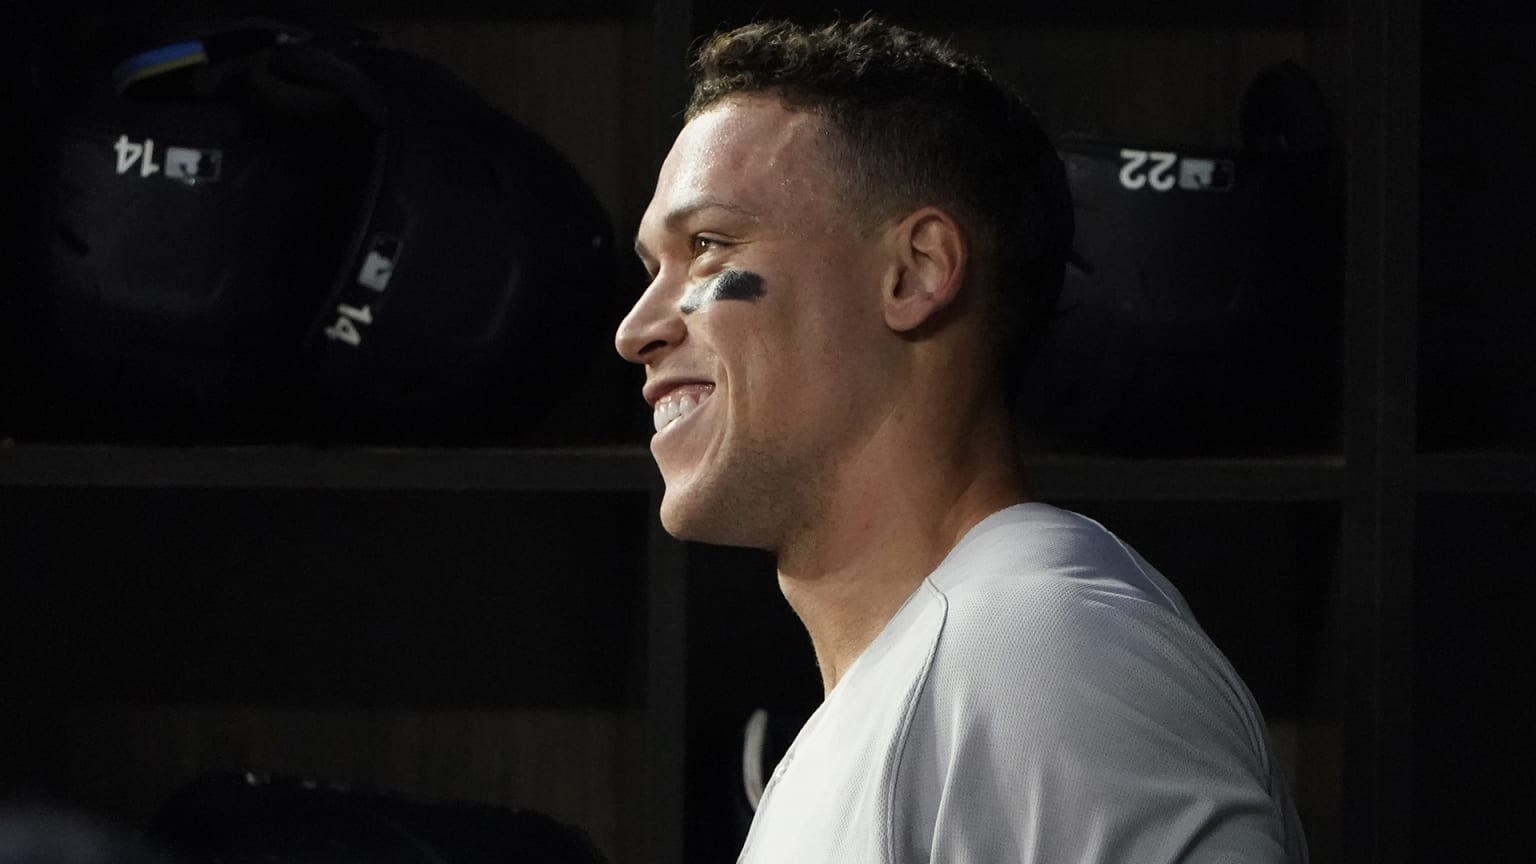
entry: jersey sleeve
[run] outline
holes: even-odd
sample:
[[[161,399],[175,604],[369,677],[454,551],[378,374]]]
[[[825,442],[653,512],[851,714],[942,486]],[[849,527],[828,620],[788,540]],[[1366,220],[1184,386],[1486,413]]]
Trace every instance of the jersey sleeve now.
[[[950,598],[946,621],[923,690],[915,700],[889,791],[889,861],[940,864],[1109,864],[1113,862],[1302,862],[1306,853],[1286,795],[1268,761],[1262,718],[1238,676],[1201,632],[1175,610],[1136,594],[1069,580],[1017,579],[963,590]]]

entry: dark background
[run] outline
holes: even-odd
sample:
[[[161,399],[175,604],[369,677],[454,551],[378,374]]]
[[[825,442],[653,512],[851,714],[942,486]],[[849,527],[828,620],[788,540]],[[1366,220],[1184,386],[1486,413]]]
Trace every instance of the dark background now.
[[[741,726],[762,706],[787,736],[820,698],[808,639],[780,598],[765,555],[672,543],[653,524],[657,480],[643,447],[648,419],[638,410],[580,449],[154,448],[24,434],[46,399],[5,352],[0,406],[0,796],[46,797],[139,825],[180,785],[209,770],[265,770],[339,779],[413,796],[532,806],[582,826],[618,861],[730,861],[741,838]],[[1263,65],[1290,59],[1316,76],[1336,123],[1341,256],[1330,320],[1295,339],[1328,339],[1339,360],[1308,383],[1341,396],[1322,419],[1265,415],[1263,396],[1247,402],[1254,426],[1323,428],[1323,437],[1289,449],[1137,458],[1036,451],[1029,459],[1040,496],[1103,520],[1173,579],[1256,692],[1296,791],[1316,862],[1499,860],[1523,849],[1524,781],[1536,766],[1526,725],[1536,715],[1524,626],[1536,568],[1536,291],[1529,257],[1533,64],[1510,3],[1388,2],[1038,2],[1001,9],[985,3],[880,4],[892,19],[949,34],[1027,92],[1049,130],[1235,148],[1242,88]],[[435,58],[555,143],[584,172],[626,247],[679,118],[685,50],[694,37],[759,14],[826,14],[815,4],[738,2],[416,3],[304,3],[367,22],[390,43]],[[31,87],[16,59],[117,16],[148,16],[179,4],[58,2],[43,10],[3,2],[8,65],[0,89],[7,203],[32,195]],[[6,206],[2,278],[19,285],[38,242],[25,208]],[[218,2],[218,10],[292,12],[301,5]],[[580,396],[554,412],[573,431],[586,413]],[[601,373],[639,382],[605,347]]]

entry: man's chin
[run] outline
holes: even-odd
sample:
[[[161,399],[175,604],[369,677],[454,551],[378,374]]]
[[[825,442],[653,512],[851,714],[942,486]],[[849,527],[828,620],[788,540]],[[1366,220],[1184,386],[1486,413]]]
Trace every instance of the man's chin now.
[[[768,545],[752,535],[750,520],[740,519],[739,507],[733,507],[721,502],[703,500],[700,496],[677,494],[669,487],[663,498],[659,514],[662,527],[674,538],[682,541],[724,546],[766,549]]]
[[[660,520],[663,527],[670,535],[681,541],[721,544],[717,537],[720,532],[697,512],[698,508],[685,501],[681,502],[675,500],[675,496],[669,491],[663,498],[660,511]]]

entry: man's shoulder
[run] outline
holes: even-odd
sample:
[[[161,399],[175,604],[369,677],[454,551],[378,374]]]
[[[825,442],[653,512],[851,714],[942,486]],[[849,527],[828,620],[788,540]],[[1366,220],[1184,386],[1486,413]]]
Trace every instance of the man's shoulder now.
[[[974,846],[992,836],[1006,848],[1022,830],[1056,857],[1080,859],[1084,842],[1124,843],[1124,848],[1164,849],[1166,838],[1205,836],[1203,849],[1251,849],[1242,860],[1281,860],[1294,828],[1267,753],[1262,715],[1230,664],[1199,628],[1180,597],[1136,552],[1095,521],[1067,512],[1030,507],[987,522],[945,562],[953,570],[936,574],[928,589],[941,598],[944,617],[921,693],[912,704],[891,797],[897,824],[928,826],[930,813],[978,811],[983,815],[968,822],[983,838],[912,829],[911,849],[929,849],[941,842]],[[1224,813],[1198,813],[1195,809],[1218,793],[1229,806]],[[1104,822],[1085,825],[1074,814],[1097,814]],[[1121,859],[1167,860],[1160,852]],[[948,801],[965,802],[965,808],[945,810]],[[1038,822],[1017,815],[1048,813]]]
[[[1038,502],[1010,507],[985,519],[966,536],[928,581],[945,597],[955,624],[982,624],[1004,618],[1048,624],[1053,617],[1075,618],[1078,613],[1091,610],[1097,615],[1107,605],[1146,613],[1155,608],[1177,618],[1190,618],[1187,605],[1172,585],[1133,549],[1101,524],[1081,514]]]
[[[944,597],[945,621],[930,664],[929,691],[941,698],[1009,703],[1015,697],[1048,707],[1072,705],[1076,700],[1114,692],[1158,701],[1170,694],[1205,689],[1212,678],[1230,680],[1235,677],[1226,661],[1203,633],[1175,588],[1132,549],[1100,524],[1081,515],[1043,505],[1024,505],[981,524],[983,530],[946,562],[949,572],[936,573],[932,588]]]

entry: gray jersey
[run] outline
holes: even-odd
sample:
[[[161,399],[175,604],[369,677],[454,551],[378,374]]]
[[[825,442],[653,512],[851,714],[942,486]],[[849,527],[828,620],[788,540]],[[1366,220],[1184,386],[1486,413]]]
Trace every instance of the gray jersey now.
[[[1033,502],[997,512],[972,529],[902,607],[810,718],[768,782],[740,859],[745,864],[832,862],[839,864],[970,864],[1100,862],[1306,862],[1306,847],[1285,784],[1267,751],[1264,720],[1243,682],[1198,626],[1178,592],[1131,549],[1091,519]]]

